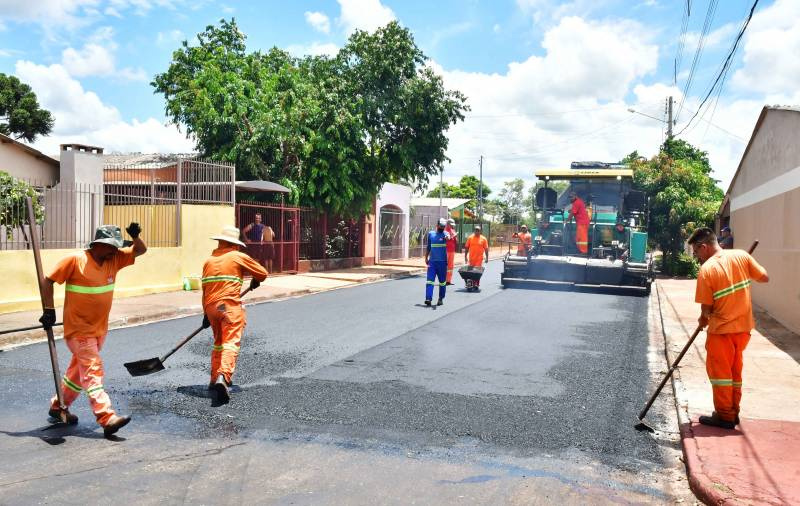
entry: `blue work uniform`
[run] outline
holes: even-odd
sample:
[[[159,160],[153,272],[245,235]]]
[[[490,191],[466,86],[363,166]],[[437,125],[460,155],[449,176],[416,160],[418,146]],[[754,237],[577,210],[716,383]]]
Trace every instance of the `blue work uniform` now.
[[[436,279],[438,278],[439,292],[439,298],[444,300],[446,289],[447,259],[446,245],[448,236],[444,232],[432,231],[428,233],[427,248],[429,255],[429,261],[427,273],[426,296],[425,300],[431,300]]]

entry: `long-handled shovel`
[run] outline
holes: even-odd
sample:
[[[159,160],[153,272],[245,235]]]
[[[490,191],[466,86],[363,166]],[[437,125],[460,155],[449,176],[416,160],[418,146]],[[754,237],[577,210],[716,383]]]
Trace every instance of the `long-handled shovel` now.
[[[26,331],[39,329],[43,328],[41,324],[37,325],[19,328],[13,329],[9,329],[0,331],[0,335],[1,335]],[[63,322],[58,322],[53,325],[54,327],[63,325]]]
[[[41,259],[39,237],[36,228],[36,223],[32,198],[27,196],[26,201],[31,242],[37,274],[37,279],[43,311],[46,306],[44,295],[44,277]],[[56,394],[60,410],[59,416],[62,423],[67,423],[67,411],[64,402],[60,382],[61,377],[53,329],[50,327],[45,329],[47,337],[50,357]]]
[[[655,391],[651,396],[645,406],[639,414],[638,417],[639,422],[634,426],[636,430],[642,431],[655,432],[655,430],[644,421],[644,418],[659,394],[678,366],[680,362],[702,330],[702,328],[699,324],[682,350],[675,360]],[[760,242],[755,240],[748,251],[749,254],[752,254]]]
[[[202,325],[183,339],[173,348],[163,356],[126,363],[123,364],[131,375],[135,377],[138,376],[148,375],[165,369],[163,362],[203,330]],[[249,292],[252,288],[248,287],[239,295],[242,297]]]

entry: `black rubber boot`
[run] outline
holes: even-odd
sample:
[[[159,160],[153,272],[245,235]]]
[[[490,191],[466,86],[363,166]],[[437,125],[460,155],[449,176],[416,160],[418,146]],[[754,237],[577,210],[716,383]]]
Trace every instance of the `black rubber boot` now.
[[[229,402],[230,398],[227,382],[226,382],[224,377],[221,373],[213,387],[215,391],[217,396],[217,401],[222,404],[226,404]]]
[[[439,300],[438,298],[436,305],[438,306],[442,306],[443,304],[443,300],[441,297]]]
[[[431,300],[426,300],[425,299],[424,304],[427,306],[431,306]]]
[[[106,437],[113,435],[126,425],[131,421],[131,416],[122,416],[114,415],[108,423],[103,427],[104,435]]]
[[[71,414],[67,409],[63,410],[66,419],[65,423],[69,425],[76,425],[78,422],[78,416]],[[57,408],[58,409],[50,409],[47,414],[52,418],[60,422],[64,421],[61,416],[62,410]]]
[[[704,425],[713,426],[723,428],[729,430],[735,430],[736,422],[727,421],[720,418],[716,412],[713,412],[711,416],[704,415],[699,417],[699,422]]]

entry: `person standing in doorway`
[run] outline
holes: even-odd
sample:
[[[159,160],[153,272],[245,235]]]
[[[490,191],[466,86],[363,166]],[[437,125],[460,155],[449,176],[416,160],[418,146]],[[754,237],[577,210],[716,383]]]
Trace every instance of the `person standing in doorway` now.
[[[448,235],[446,246],[447,256],[447,266],[446,283],[448,286],[453,284],[452,281],[455,255],[458,244],[458,240],[455,226],[455,222],[452,218],[447,220],[447,225],[444,232]]]
[[[273,229],[269,225],[265,225],[262,236],[263,246],[264,265],[269,274],[273,272],[273,260],[275,257],[275,246],[274,242],[276,235]]]
[[[424,302],[426,306],[431,306],[432,302],[433,288],[437,283],[439,287],[439,297],[436,305],[441,306],[446,293],[446,277],[447,263],[446,244],[448,236],[445,231],[447,223],[446,218],[440,218],[437,229],[428,233],[425,257],[425,262],[428,267],[427,271],[426,294]]]
[[[112,225],[98,227],[88,249],[70,255],[61,260],[45,279],[43,296],[45,308],[40,321],[44,328],[52,328],[56,321],[53,288],[55,283],[66,283],[63,320],[65,343],[73,355],[63,378],[62,388],[64,405],[68,408],[84,389],[98,424],[102,426],[105,436],[111,436],[130,422],[131,416],[118,416],[104,387],[104,370],[100,352],[103,347],[108,330],[108,319],[111,308],[116,278],[119,270],[134,264],[135,258],[145,253],[148,249],[140,237],[141,229],[138,223],[132,223],[125,229],[133,240],[132,246],[124,248],[120,227]],[[49,416],[58,419],[62,413],[56,396],[50,402]],[[64,414],[68,425],[78,424],[78,418],[66,409]]]
[[[262,263],[266,263],[264,259],[263,248],[263,237],[265,226],[262,222],[262,216],[259,212],[254,215],[254,221],[248,225],[242,230],[246,244],[246,248],[249,255]]]
[[[700,328],[708,327],[706,345],[706,370],[712,386],[714,410],[710,416],[699,416],[699,423],[729,429],[734,429],[739,422],[740,403],[742,395],[742,380],[743,352],[749,341],[751,331],[755,325],[752,310],[750,287],[753,282],[769,282],[768,272],[749,254],[742,250],[722,250],[714,233],[710,228],[700,228],[693,233],[688,241],[701,265],[697,279],[695,301],[701,304],[701,314],[698,320]]]
[[[575,243],[579,252],[584,254],[588,253],[588,229],[590,220],[588,214],[584,201],[579,197],[575,191],[570,191],[569,197],[572,204],[569,213],[568,223],[575,219],[576,224]]]
[[[721,249],[733,249],[734,245],[734,239],[730,227],[726,227],[722,228],[721,233],[721,237],[719,242]]]

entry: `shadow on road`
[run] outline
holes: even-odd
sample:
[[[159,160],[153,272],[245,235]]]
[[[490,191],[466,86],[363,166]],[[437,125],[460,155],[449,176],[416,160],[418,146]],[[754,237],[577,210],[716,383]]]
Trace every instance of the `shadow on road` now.
[[[67,437],[76,437],[90,439],[107,439],[113,442],[123,442],[127,439],[115,435],[106,437],[102,434],[84,427],[79,426],[72,426],[61,423],[52,423],[52,424],[28,431],[17,432],[9,431],[0,431],[0,433],[13,437],[26,437],[38,439],[52,446],[56,446],[65,443]]]

